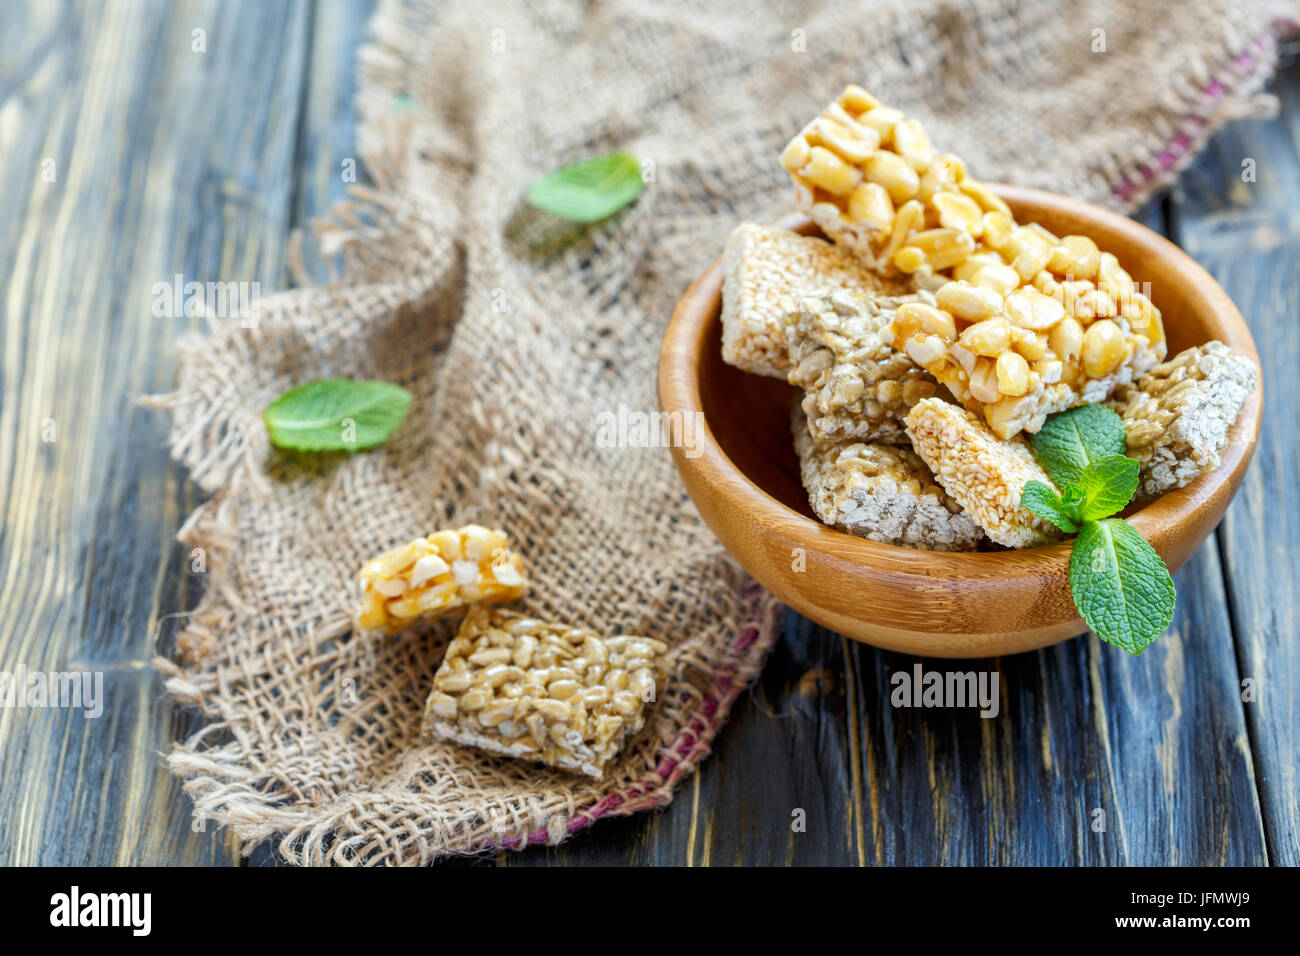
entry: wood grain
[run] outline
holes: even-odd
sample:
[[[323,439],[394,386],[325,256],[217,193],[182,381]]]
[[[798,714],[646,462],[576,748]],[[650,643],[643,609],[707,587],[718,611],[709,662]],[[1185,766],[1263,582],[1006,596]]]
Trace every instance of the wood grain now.
[[[1174,237],[1211,271],[1236,300],[1256,335],[1266,379],[1278,384],[1267,391],[1257,459],[1217,535],[1228,587],[1240,680],[1254,684],[1255,699],[1242,702],[1261,791],[1262,810],[1272,861],[1288,865],[1300,865],[1300,783],[1295,762],[1300,751],[1300,568],[1300,451],[1297,447],[1300,395],[1294,386],[1300,363],[1300,208],[1300,71],[1293,67],[1280,76],[1277,88],[1283,107],[1283,120],[1234,123],[1213,141],[1209,149],[1181,179],[1175,198]],[[1255,182],[1243,181],[1245,160],[1254,165]]]
[[[0,36],[0,165],[11,188],[0,194],[0,314],[0,668],[89,665],[105,669],[112,714],[90,722],[74,712],[0,711],[0,863],[239,864],[238,848],[220,830],[192,831],[189,803],[157,758],[195,719],[165,702],[146,662],[203,585],[173,535],[196,501],[185,474],[167,461],[164,417],[137,407],[136,396],[170,386],[172,338],[193,320],[152,317],[149,287],[172,274],[262,281],[265,293],[285,286],[285,240],[341,193],[340,159],[353,155],[351,92],[368,3],[51,3],[6,4]],[[942,669],[998,670],[1002,705],[998,717],[890,706],[891,677],[917,660],[862,646],[786,611],[781,636],[757,685],[741,697],[711,756],[664,811],[604,822],[564,845],[474,861],[471,865],[979,864],[1237,863],[1296,862],[1296,554],[1286,546],[1294,504],[1296,398],[1281,387],[1267,389],[1258,457],[1219,534],[1175,576],[1181,600],[1173,632],[1135,660],[1086,637],[1015,658],[922,663]],[[1286,382],[1297,366],[1295,226],[1299,110],[1294,66],[1284,75],[1284,119],[1231,126],[1183,179],[1184,194],[1136,216],[1160,228],[1171,211],[1178,238],[1224,282],[1252,325],[1270,382]],[[1243,151],[1259,160],[1260,179],[1249,199],[1235,196]],[[1260,701],[1243,705],[1239,680],[1259,674]],[[208,29],[208,53],[190,54],[190,31]],[[51,415],[59,427],[52,447],[40,442],[40,422]],[[55,184],[38,178],[43,157],[59,160]],[[276,865],[275,846],[262,846],[247,862]]]
[[[7,42],[23,37],[25,53],[6,50],[6,64],[23,55],[23,88],[9,89],[4,103],[0,168],[19,189],[10,190],[0,265],[5,294],[4,395],[0,410],[5,544],[0,562],[0,603],[0,659],[5,667],[103,671],[107,706],[104,717],[91,720],[75,710],[0,711],[0,752],[6,784],[0,792],[0,860],[27,863],[238,863],[237,847],[221,833],[193,832],[189,803],[158,760],[174,736],[194,726],[194,717],[160,701],[160,683],[149,665],[156,635],[171,632],[169,615],[192,606],[201,582],[173,535],[196,501],[183,473],[168,462],[165,419],[137,405],[139,396],[171,387],[171,341],[195,320],[152,315],[153,285],[178,273],[198,281],[260,281],[267,292],[284,285],[284,252],[296,185],[297,125],[309,36],[305,3],[28,5],[21,28],[2,30]],[[44,156],[55,160],[55,182],[39,179]],[[193,29],[206,29],[206,51],[192,49]],[[54,420],[56,441],[42,442],[42,422]]]

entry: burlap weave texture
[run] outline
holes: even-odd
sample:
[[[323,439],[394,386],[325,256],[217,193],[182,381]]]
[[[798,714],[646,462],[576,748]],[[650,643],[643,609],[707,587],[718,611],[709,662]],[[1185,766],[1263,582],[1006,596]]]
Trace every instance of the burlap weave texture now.
[[[1220,124],[1250,109],[1275,57],[1274,30],[1288,25],[1283,7],[1216,0],[1068,3],[936,0],[836,5],[546,2],[383,3],[362,56],[359,145],[372,180],[317,231],[321,248],[345,263],[334,282],[265,299],[257,327],[213,319],[207,335],[181,340],[176,392],[157,401],[172,411],[172,450],[210,497],[186,522],[181,539],[208,552],[208,588],[162,668],[171,695],[202,710],[206,726],[167,757],[203,815],[234,828],[246,847],[279,835],[284,858],[297,863],[423,863],[442,855],[561,840],[599,818],[660,805],[707,752],[733,700],[755,674],[773,638],[777,603],[751,583],[698,519],[663,448],[605,448],[595,441],[599,416],[619,409],[653,412],[656,350],[678,297],[742,219],[772,220],[792,207],[777,153],[792,133],[850,81],[921,117],[936,144],[962,156],[982,179],[1032,185],[1127,209],[1165,185]],[[356,570],[367,557],[430,529],[472,521],[505,528],[533,571],[529,611],[602,630],[642,632],[670,643],[673,671],[646,729],[599,783],[421,737],[421,709],[452,624],[378,641],[351,633]],[[396,381],[416,396],[406,423],[384,447],[348,458],[290,459],[269,448],[259,412],[290,386],[331,374]],[[654,178],[634,205],[595,227],[569,227],[527,210],[520,198],[530,180],[564,163],[618,147],[646,160]]]

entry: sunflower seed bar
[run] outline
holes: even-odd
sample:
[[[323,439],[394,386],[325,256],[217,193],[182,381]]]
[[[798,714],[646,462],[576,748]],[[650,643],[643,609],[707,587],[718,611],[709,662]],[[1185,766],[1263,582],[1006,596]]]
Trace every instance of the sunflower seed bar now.
[[[822,522],[841,531],[890,544],[940,551],[972,550],[983,535],[978,526],[934,480],[924,462],[909,449],[888,445],[848,441],[822,442],[811,438],[801,409],[795,407],[791,425],[802,478],[813,511]]]
[[[810,435],[819,440],[854,439],[867,442],[902,442],[906,440],[902,420],[909,408],[921,399],[935,395],[939,387],[932,377],[892,345],[890,327],[897,307],[908,297],[864,296],[841,290],[802,297],[789,317],[786,331],[791,369],[787,380],[806,391],[802,403]]]
[[[746,223],[734,229],[726,245],[722,317],[722,352],[724,361],[751,373],[784,378],[789,368],[783,328],[785,314],[795,297],[817,289],[832,288],[856,289],[868,293],[905,292],[906,284],[885,279],[868,269],[849,251],[819,238],[805,237],[791,231]]]
[[[1117,261],[1084,235],[1059,237],[1037,224],[1017,224],[1009,207],[984,184],[969,177],[959,157],[936,154],[921,126],[857,86],[851,86],[790,141],[780,159],[794,180],[797,203],[822,230],[884,275],[907,275],[919,290],[933,292],[933,300],[899,307],[892,343],[923,367],[1002,438],[1040,429],[1047,415],[1076,405],[1104,401],[1116,387],[1133,382],[1165,357],[1166,345],[1160,312]]]
[[[1253,363],[1216,340],[1185,350],[1151,370],[1137,384],[1120,390],[1110,404],[1121,416],[1127,433],[1129,455],[1142,463],[1137,497],[1143,500],[1186,485],[1201,474],[1218,466],[1230,429],[1255,386],[1257,374]]]
[[[997,543],[1016,548],[1046,544],[1061,537],[1053,526],[1020,507],[1021,492],[1028,481],[1037,480],[1053,487],[1048,475],[1037,463],[1023,438],[999,439],[972,412],[938,398],[921,400],[907,415],[906,428],[914,449],[935,475],[936,480]]]
[[[640,636],[618,635],[604,638],[591,630],[531,618],[515,612],[478,606],[471,608],[436,673],[424,716],[424,731],[467,746],[601,777],[606,763],[644,726],[646,703],[655,699],[656,684],[664,678],[665,643]]]
[[[363,630],[383,629],[391,634],[404,630],[418,619],[437,618],[471,603],[498,603],[520,597],[528,586],[520,557],[509,549],[505,532],[471,524],[462,528],[437,531],[387,552],[364,564],[358,576],[363,590],[356,624]]]

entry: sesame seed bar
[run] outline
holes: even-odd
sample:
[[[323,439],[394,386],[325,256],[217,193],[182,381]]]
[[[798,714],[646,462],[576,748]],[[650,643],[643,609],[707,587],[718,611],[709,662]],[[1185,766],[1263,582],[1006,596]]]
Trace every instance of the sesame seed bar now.
[[[1113,256],[1082,235],[1059,237],[1036,223],[1018,224],[1009,207],[984,184],[968,176],[963,162],[955,156],[937,154],[919,123],[886,106],[860,87],[850,86],[791,140],[780,159],[794,181],[797,203],[823,231],[885,276],[908,276],[917,289],[933,293],[933,299],[900,306],[893,328],[893,344],[922,366],[1002,438],[1040,429],[1047,415],[1076,405],[1104,401],[1115,388],[1132,382],[1163,359],[1167,349],[1160,312]]]
[[[382,629],[393,635],[411,626],[416,620],[436,618],[473,603],[496,603],[512,600],[524,594],[527,583],[521,558],[509,549],[506,533],[471,524],[458,529],[439,530],[389,551],[367,562],[358,573],[363,592],[357,617],[358,627],[364,630]]]
[[[839,530],[890,544],[940,551],[973,550],[983,534],[974,522],[936,482],[923,461],[909,449],[882,444],[849,441],[823,442],[811,438],[802,410],[796,406],[792,415],[791,427],[803,482],[815,515],[824,523]]]
[[[1216,340],[1185,350],[1151,370],[1137,384],[1120,390],[1110,404],[1121,416],[1126,430],[1129,455],[1142,462],[1137,498],[1150,498],[1186,485],[1206,471],[1218,466],[1230,429],[1255,386],[1257,374],[1253,363]]]
[[[655,699],[656,684],[664,678],[666,644],[649,638],[622,634],[603,638],[594,631],[536,619],[512,611],[476,606],[469,611],[435,675],[424,718],[425,732],[468,746],[599,777],[610,759],[644,726],[646,703]]]
[[[935,395],[939,387],[931,376],[891,345],[890,328],[900,297],[866,296],[839,290],[802,297],[789,315],[786,331],[791,369],[787,381],[804,389],[803,408],[811,436],[820,440],[852,439],[868,442],[906,442],[902,418],[917,401]]]
[[[785,314],[793,297],[821,288],[859,289],[865,292],[905,291],[905,284],[883,278],[862,265],[850,251],[822,239],[802,236],[791,231],[747,223],[736,228],[728,239],[724,256],[725,271],[722,315],[722,353],[724,361],[750,373],[784,378],[789,370],[783,327]]]
[[[1053,487],[1048,475],[1038,464],[1024,438],[999,439],[972,412],[936,397],[919,402],[908,414],[905,423],[915,451],[931,469],[937,481],[985,531],[991,540],[1015,548],[1046,544],[1061,537],[1053,526],[1019,506],[1023,487],[1032,479]]]

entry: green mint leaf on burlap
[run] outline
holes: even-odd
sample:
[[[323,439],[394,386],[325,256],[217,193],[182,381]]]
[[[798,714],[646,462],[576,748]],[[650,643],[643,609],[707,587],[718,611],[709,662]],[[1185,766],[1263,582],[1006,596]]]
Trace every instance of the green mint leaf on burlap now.
[[[1120,455],[1108,455],[1092,463],[1085,468],[1078,479],[1078,486],[1084,497],[1078,508],[1078,515],[1081,521],[1099,520],[1111,516],[1124,508],[1132,498],[1137,487],[1140,465],[1137,460]]]
[[[527,191],[526,198],[530,205],[561,218],[582,223],[595,222],[606,218],[634,200],[645,186],[636,157],[626,152],[615,152],[581,161],[562,168],[534,182]]]
[[[271,442],[278,447],[302,451],[355,451],[373,447],[385,441],[404,419],[411,401],[411,393],[395,385],[380,381],[360,381],[337,378],[314,381],[294,388],[269,405],[262,414]]]
[[[1132,654],[1139,654],[1171,624],[1173,618],[1175,598],[1173,581],[1164,562],[1150,545],[1129,525],[1120,518],[1086,523],[1075,540],[1070,562],[1071,593],[1078,610],[1090,628],[1099,638]]]
[[[1039,432],[1031,437],[1031,446],[1037,459],[1058,487],[1077,482],[1084,469],[1090,464],[1108,455],[1124,455],[1127,448],[1125,431],[1119,415],[1105,405],[1085,405],[1050,416]]]
[[[1036,515],[1048,521],[1067,534],[1078,532],[1077,516],[1073,514],[1057,492],[1049,486],[1036,480],[1031,480],[1023,487],[1020,505]]]

